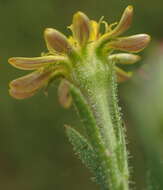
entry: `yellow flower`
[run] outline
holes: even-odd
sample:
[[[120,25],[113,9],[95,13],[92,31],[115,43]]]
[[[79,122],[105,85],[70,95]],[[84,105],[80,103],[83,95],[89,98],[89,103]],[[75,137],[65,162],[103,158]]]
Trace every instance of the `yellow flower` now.
[[[22,99],[27,98],[32,96],[41,88],[48,85],[54,78],[63,78],[71,81],[71,74],[73,66],[72,61],[81,55],[81,52],[91,45],[95,48],[94,49],[99,51],[108,56],[108,63],[112,61],[119,64],[132,64],[140,60],[140,57],[136,55],[130,53],[136,53],[142,50],[146,47],[150,40],[150,36],[146,34],[139,34],[127,37],[118,37],[123,33],[130,27],[132,21],[133,11],[133,6],[128,6],[125,10],[118,24],[108,24],[104,21],[102,19],[98,22],[91,20],[82,12],[78,12],[73,16],[73,20],[72,25],[68,28],[70,28],[72,32],[72,36],[68,37],[68,38],[57,30],[50,28],[45,29],[44,36],[46,42],[47,48],[49,52],[40,57],[28,58],[18,57],[14,57],[9,59],[9,63],[15,67],[19,69],[26,70],[35,70],[30,74],[12,81],[10,84],[10,94],[14,97],[18,99]],[[119,82],[124,81],[130,77],[132,73],[127,73],[116,66],[115,70],[117,74],[117,78]],[[114,50],[124,51],[129,53],[125,53],[113,54]],[[105,28],[105,32],[101,34],[101,25],[104,24]],[[61,87],[58,93],[61,94]],[[65,92],[65,87],[63,84],[64,88],[64,94]],[[61,99],[65,99],[63,95]]]

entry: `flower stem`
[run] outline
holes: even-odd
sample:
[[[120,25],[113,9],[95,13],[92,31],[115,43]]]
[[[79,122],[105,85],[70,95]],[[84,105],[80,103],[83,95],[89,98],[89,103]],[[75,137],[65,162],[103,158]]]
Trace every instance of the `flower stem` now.
[[[80,64],[76,64],[73,74],[73,79],[78,89],[77,91],[71,89],[71,93],[76,107],[85,127],[85,132],[88,137],[88,140],[95,152],[98,157],[99,167],[101,167],[102,172],[104,176],[105,185],[103,185],[103,189],[108,190],[128,190],[128,172],[126,146],[125,141],[121,118],[119,112],[119,108],[117,104],[116,86],[114,78],[114,67],[112,63],[108,64],[108,60],[104,58],[101,58],[96,55],[90,56],[85,56],[83,60],[80,60]]]

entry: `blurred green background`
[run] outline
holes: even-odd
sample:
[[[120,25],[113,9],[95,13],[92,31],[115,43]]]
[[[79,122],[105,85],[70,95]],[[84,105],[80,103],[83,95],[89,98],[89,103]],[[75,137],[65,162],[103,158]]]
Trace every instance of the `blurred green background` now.
[[[132,174],[131,185],[137,189],[144,189],[159,190],[163,189],[163,154],[162,150],[163,144],[163,65],[163,49],[160,42],[163,38],[163,26],[162,22],[163,12],[163,4],[162,0],[148,1],[150,0],[60,0],[0,0],[0,97],[0,189],[5,190],[66,190],[81,190],[86,189],[93,190],[100,189],[90,179],[90,174],[87,170],[73,154],[72,148],[65,136],[63,125],[66,123],[73,126],[80,125],[77,117],[73,109],[65,110],[60,107],[57,98],[57,83],[50,88],[48,97],[41,92],[29,99],[21,101],[15,100],[8,95],[8,84],[11,80],[23,75],[28,72],[20,71],[11,67],[7,62],[8,58],[14,56],[21,56],[30,57],[39,56],[42,51],[46,51],[45,44],[43,38],[43,32],[46,27],[53,27],[69,35],[69,31],[65,27],[70,25],[73,13],[80,10],[86,13],[90,18],[98,20],[101,16],[105,16],[105,20],[111,22],[118,21],[125,7],[129,4],[135,5],[135,14],[132,26],[127,34],[146,33],[150,34],[153,39],[151,46],[142,53],[143,59],[138,65],[145,64],[134,76],[132,80],[121,85],[119,92],[121,100],[121,105],[124,111],[123,117],[126,123],[129,142],[128,147],[131,155],[130,161]],[[146,184],[153,182],[154,186],[150,185],[147,188]]]

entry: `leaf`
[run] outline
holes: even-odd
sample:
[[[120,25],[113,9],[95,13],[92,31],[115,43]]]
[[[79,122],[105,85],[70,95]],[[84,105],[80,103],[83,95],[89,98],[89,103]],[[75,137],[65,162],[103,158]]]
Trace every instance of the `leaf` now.
[[[90,143],[94,148],[95,149],[101,149],[101,144],[102,140],[101,136],[100,131],[97,126],[96,121],[89,107],[87,102],[83,96],[78,88],[77,88],[72,84],[68,82],[66,83],[68,84],[70,89],[70,93],[72,97],[73,101],[73,105],[74,104],[78,114],[83,124],[85,134],[86,134]]]
[[[100,162],[97,155],[90,144],[88,142],[86,138],[82,136],[79,132],[72,128],[66,125],[66,133],[68,137],[69,140],[73,146],[73,148],[76,154],[86,166],[94,175],[95,176],[94,179],[96,182],[102,186],[103,190],[108,190],[108,186],[106,183],[105,176],[106,176],[103,170],[102,169]]]

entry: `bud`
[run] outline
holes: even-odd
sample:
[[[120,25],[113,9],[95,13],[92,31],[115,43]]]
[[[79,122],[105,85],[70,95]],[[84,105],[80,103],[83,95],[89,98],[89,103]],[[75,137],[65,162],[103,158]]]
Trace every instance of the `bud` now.
[[[120,54],[115,54],[111,55],[108,57],[109,61],[115,61],[116,64],[133,64],[140,60],[141,59],[140,56],[132,54],[124,53],[118,53]]]
[[[59,86],[58,91],[58,95],[60,104],[65,108],[69,108],[71,106],[72,102],[72,98],[69,93],[69,87],[67,83],[66,84],[65,80],[62,80]]]
[[[132,21],[133,15],[133,8],[132,6],[128,6],[125,10],[118,25],[109,33],[108,32],[108,36],[113,37],[114,37],[118,36],[126,31],[130,26]]]
[[[44,56],[42,57],[27,58],[21,57],[14,57],[9,59],[9,63],[15,67],[19,69],[26,70],[34,70],[44,66],[48,64],[52,64],[58,61],[64,61],[67,59],[63,56]]]
[[[125,51],[132,52],[136,53],[141,51],[142,50],[147,46],[150,41],[150,36],[146,34],[140,34],[131,36],[127,37],[124,37],[118,38],[114,40],[109,43],[108,44],[108,48],[112,48],[113,49]]]
[[[117,76],[117,81],[120,82],[124,82],[130,78],[131,78],[132,74],[131,72],[128,73],[117,67],[115,67],[115,69]]]
[[[73,17],[72,31],[73,31],[74,38],[78,41],[81,46],[85,46],[89,39],[90,35],[90,21],[88,17],[83,13],[81,12],[77,12]]]
[[[51,28],[47,28],[44,33],[45,40],[47,45],[47,48],[50,50],[48,51],[62,53],[66,54],[70,52],[71,52],[72,48],[72,47],[68,40],[63,34],[56,30]]]

